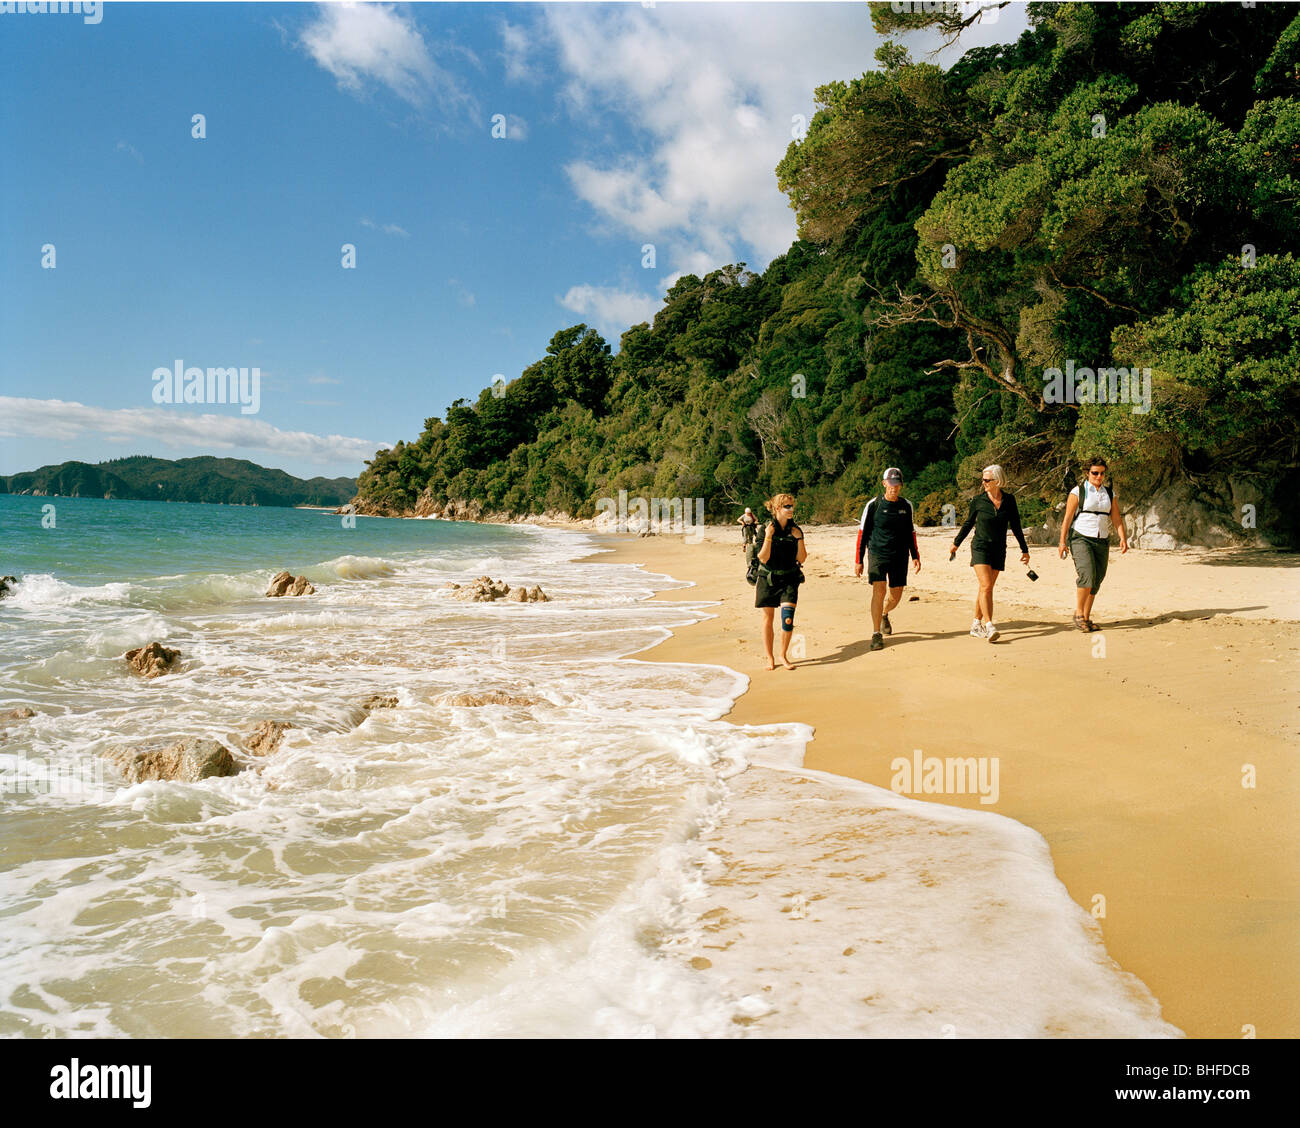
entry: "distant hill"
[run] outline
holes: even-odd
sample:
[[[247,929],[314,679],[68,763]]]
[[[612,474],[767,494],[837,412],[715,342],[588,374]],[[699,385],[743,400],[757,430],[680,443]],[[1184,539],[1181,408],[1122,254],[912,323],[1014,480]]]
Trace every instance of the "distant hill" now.
[[[356,493],[356,478],[301,480],[279,469],[264,468],[246,460],[205,456],[176,460],[133,456],[94,464],[72,461],[0,478],[0,493],[172,501],[288,507],[298,505],[336,506],[344,503]]]

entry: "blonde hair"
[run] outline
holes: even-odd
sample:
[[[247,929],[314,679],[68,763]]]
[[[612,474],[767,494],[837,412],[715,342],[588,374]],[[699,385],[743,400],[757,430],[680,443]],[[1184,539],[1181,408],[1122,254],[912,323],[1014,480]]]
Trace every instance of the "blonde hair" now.
[[[783,504],[794,504],[795,499],[790,493],[778,493],[764,503],[765,507],[774,518],[778,516],[778,511]]]
[[[992,464],[984,468],[982,472],[982,477],[990,477],[994,479],[996,484],[1000,489],[1005,486],[1005,476],[1002,467],[996,464]]]

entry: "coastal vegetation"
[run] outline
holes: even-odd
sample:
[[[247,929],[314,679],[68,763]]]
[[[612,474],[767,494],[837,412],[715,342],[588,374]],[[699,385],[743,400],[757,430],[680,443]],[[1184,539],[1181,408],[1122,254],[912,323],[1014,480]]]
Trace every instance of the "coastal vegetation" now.
[[[0,493],[273,506],[339,506],[348,500],[356,490],[356,480],[347,478],[302,480],[278,469],[265,468],[248,461],[208,456],[171,460],[142,456],[131,456],[94,464],[72,461],[0,478]]]
[[[710,517],[726,517],[778,490],[797,491],[805,520],[855,519],[886,465],[901,466],[920,522],[931,523],[973,491],[981,465],[1000,462],[1016,484],[1027,524],[1051,510],[1088,455],[1108,457],[1127,503],[1194,497],[1232,523],[1242,496],[1271,516],[1273,540],[1294,540],[1300,385],[1300,4],[1028,4],[1030,28],[1015,44],[971,49],[948,70],[916,59],[896,37],[876,51],[877,69],[817,89],[818,112],[775,169],[798,220],[798,240],[760,274],[739,263],[675,281],[655,318],[623,332],[617,353],[588,325],[564,327],[521,376],[427,419],[417,439],[376,453],[357,483],[362,511],[403,513],[428,503],[516,515],[556,511],[589,518],[602,497],[630,494],[702,499]],[[1045,372],[1125,368],[1149,378],[1149,403],[1092,402],[1097,396],[1044,396]],[[876,29],[892,37],[928,25],[959,37],[959,9],[913,14],[871,4]]]

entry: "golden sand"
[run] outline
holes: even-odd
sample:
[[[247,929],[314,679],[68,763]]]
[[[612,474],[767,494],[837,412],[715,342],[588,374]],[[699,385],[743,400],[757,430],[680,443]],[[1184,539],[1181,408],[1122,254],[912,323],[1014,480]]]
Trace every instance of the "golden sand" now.
[[[1002,637],[993,644],[969,636],[975,587],[966,547],[948,563],[949,529],[920,530],[922,572],[912,577],[883,651],[870,652],[869,584],[852,575],[853,527],[812,527],[795,632],[797,670],[765,670],[752,588],[745,581],[738,531],[711,527],[697,544],[678,536],[609,536],[603,562],[636,563],[697,586],[665,592],[655,598],[717,601],[716,618],[681,629],[642,659],[723,664],[749,676],[752,682],[727,719],[740,723],[805,722],[816,729],[804,765],[889,787],[896,756],[998,756],[999,801],[990,807],[971,795],[924,795],[917,798],[996,811],[1041,832],[1069,894],[1099,921],[1111,957],[1145,982],[1162,1004],[1164,1018],[1196,1038],[1300,1035],[1297,812],[1300,697],[1295,691],[1300,665],[1300,557],[1264,551],[1112,552],[1109,574],[1093,608],[1098,633],[1073,629],[1073,567],[1051,548],[1030,548],[1040,581],[1030,584],[1013,551],[995,593],[995,617]]]

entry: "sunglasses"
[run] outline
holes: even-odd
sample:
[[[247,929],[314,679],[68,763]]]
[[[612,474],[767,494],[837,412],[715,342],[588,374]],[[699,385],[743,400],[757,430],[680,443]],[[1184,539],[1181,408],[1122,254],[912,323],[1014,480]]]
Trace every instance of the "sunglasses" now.
[[[992,483],[996,481],[996,479],[988,478],[983,478],[980,480],[984,483]]]
[[[785,509],[793,510],[795,507],[791,504],[782,505],[780,508]]]
[[[1088,473],[1089,476],[1104,476],[1105,470],[1103,467],[1103,469],[1089,470]]]

